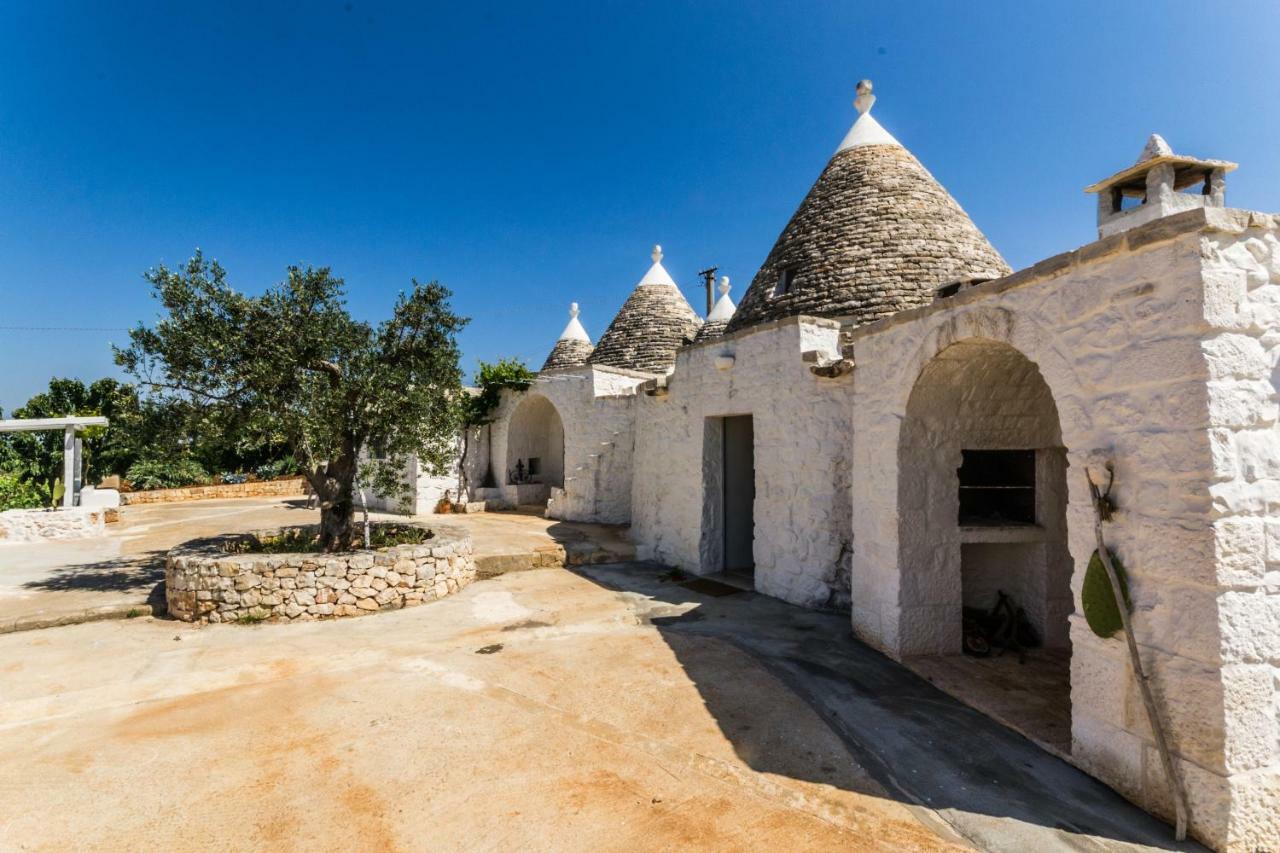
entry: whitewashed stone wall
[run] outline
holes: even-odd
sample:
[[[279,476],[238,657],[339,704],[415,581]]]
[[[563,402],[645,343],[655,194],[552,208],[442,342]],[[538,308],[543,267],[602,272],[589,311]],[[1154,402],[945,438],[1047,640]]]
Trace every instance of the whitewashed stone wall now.
[[[1129,571],[1138,639],[1168,726],[1191,808],[1193,833],[1215,847],[1237,849],[1273,845],[1279,836],[1275,654],[1280,635],[1266,555],[1267,515],[1280,509],[1280,484],[1271,481],[1277,451],[1268,432],[1277,420],[1270,343],[1280,335],[1274,300],[1274,228],[1270,218],[1245,233],[1248,216],[1236,211],[1199,210],[1171,217],[1043,262],[1034,268],[926,308],[909,311],[854,333],[853,479],[853,625],[858,636],[894,655],[905,654],[928,628],[928,612],[905,609],[902,562],[913,534],[900,518],[899,436],[909,394],[924,366],[954,343],[977,338],[1009,344],[1035,362],[1053,394],[1067,451],[1068,534],[1074,602],[1093,546],[1093,516],[1083,469],[1104,456],[1115,460],[1118,514],[1104,534]],[[1121,638],[1098,639],[1076,612],[1071,616],[1073,760],[1156,814],[1172,815],[1166,785]]]
[[[366,488],[365,499],[369,510],[416,515],[434,514],[441,499],[446,497],[453,498],[457,496],[459,483],[458,472],[459,463],[455,461],[448,474],[440,476],[429,473],[415,456],[410,458],[402,476],[409,490],[406,497],[382,495],[370,487]],[[360,499],[357,494],[357,508]]]
[[[827,359],[839,358],[839,324],[829,320],[790,317],[680,350],[665,396],[639,397],[632,504],[632,535],[640,559],[651,559],[699,574],[719,572],[717,538],[723,535],[719,520],[703,510],[716,503],[715,465],[704,466],[708,419],[737,415],[753,415],[755,476],[754,539],[755,585],[762,592],[800,605],[816,607],[841,603],[841,562],[848,543],[849,508],[848,473],[850,379],[819,379],[801,355],[814,350]]]
[[[1200,343],[1208,372],[1208,409],[1212,475],[1210,516],[1216,575],[1202,578],[1204,588],[1217,591],[1223,732],[1222,768],[1230,774],[1228,794],[1231,808],[1229,834],[1243,848],[1280,847],[1280,573],[1280,426],[1277,409],[1277,382],[1280,372],[1280,239],[1275,218],[1252,216],[1244,229],[1205,233],[1200,240],[1204,271],[1204,315],[1210,327]],[[1217,685],[1208,684],[1212,696],[1219,696]]]
[[[105,507],[82,508],[78,507],[69,509],[17,509],[0,512],[0,543],[13,543],[86,538],[103,535],[105,528]]]
[[[607,523],[627,523],[631,516],[632,450],[634,441],[635,389],[651,375],[601,366],[586,366],[542,372],[526,392],[504,391],[492,424],[487,429],[489,458],[500,490],[505,485],[513,416],[522,401],[531,395],[541,395],[555,407],[564,429],[564,488],[551,490],[547,516],[567,520]]]

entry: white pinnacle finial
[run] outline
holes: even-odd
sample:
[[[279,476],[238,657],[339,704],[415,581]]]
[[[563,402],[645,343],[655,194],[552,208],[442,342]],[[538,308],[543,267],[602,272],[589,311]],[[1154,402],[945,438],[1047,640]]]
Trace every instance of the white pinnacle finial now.
[[[873,93],[873,85],[871,80],[867,79],[863,79],[857,85],[856,89],[857,95],[854,104],[860,114],[867,114],[875,103],[876,97]]]
[[[708,322],[726,323],[731,319],[735,311],[735,305],[728,295],[730,288],[730,281],[728,276],[722,276],[718,288],[720,295],[706,318]]]
[[[655,245],[651,251],[652,265],[638,285],[667,285],[675,287],[675,283],[661,263],[664,256],[661,245]]]
[[[579,319],[579,305],[576,301],[570,304],[570,319],[558,340],[582,341],[590,344],[590,339],[581,323]]]

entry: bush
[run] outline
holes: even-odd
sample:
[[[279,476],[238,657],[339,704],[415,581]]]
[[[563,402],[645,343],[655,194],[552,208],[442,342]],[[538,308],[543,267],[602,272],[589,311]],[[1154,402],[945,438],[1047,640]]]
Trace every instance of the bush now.
[[[225,473],[219,476],[221,483],[231,485],[242,484],[248,481],[248,475],[241,473]]]
[[[176,460],[143,460],[135,463],[128,469],[127,478],[135,489],[140,490],[174,488],[208,483],[210,478],[207,472],[196,461],[189,459]]]
[[[41,494],[34,484],[20,480],[16,474],[0,473],[0,511],[9,509],[28,508],[38,508],[45,504]]]
[[[267,481],[295,475],[299,472],[299,467],[295,459],[291,454],[281,459],[258,466],[253,473],[261,480]]]

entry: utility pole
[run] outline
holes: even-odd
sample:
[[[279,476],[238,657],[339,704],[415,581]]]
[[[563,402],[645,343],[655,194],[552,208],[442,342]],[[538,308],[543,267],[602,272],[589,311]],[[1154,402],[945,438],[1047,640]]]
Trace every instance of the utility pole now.
[[[698,276],[702,277],[705,281],[706,295],[706,315],[710,314],[714,304],[714,298],[713,294],[715,279],[718,267],[714,266],[698,272]]]

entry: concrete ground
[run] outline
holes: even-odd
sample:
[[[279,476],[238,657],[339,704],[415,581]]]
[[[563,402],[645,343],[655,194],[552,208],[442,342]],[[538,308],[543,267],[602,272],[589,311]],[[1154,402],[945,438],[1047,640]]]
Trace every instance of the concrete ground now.
[[[683,584],[655,567],[630,564],[518,572],[475,584],[441,602],[361,619],[296,624],[194,627],[145,617],[0,636],[0,849],[285,849],[464,850],[862,849],[1113,850],[1166,843],[1173,833],[1102,786],[850,638],[847,617],[802,610],[756,594]]]
[[[318,511],[306,508],[305,500],[296,498],[249,498],[121,507],[121,521],[108,526],[106,535],[91,539],[0,545],[0,632],[151,612],[164,604],[160,589],[165,551],[182,542],[208,536],[318,521]],[[590,548],[618,560],[630,559],[634,551],[616,528],[559,522],[527,514],[449,515],[438,520],[470,528],[476,552],[493,573],[528,567],[534,548],[558,544],[569,549]],[[373,518],[399,518],[374,514]]]

